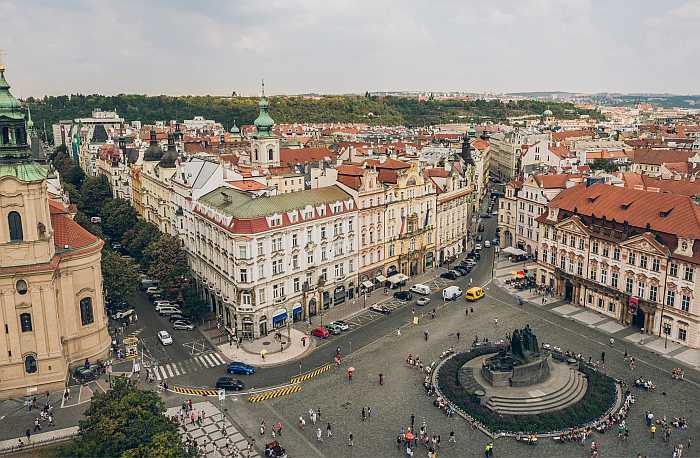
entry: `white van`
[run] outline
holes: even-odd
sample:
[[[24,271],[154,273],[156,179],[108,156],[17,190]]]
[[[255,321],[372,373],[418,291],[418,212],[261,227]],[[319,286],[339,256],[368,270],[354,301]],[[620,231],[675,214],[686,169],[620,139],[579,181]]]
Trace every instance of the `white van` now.
[[[458,287],[453,285],[449,286],[442,291],[442,296],[444,300],[455,300],[459,298],[462,294],[462,290]]]
[[[168,316],[177,313],[181,314],[183,312],[178,307],[168,306],[167,307],[163,307],[158,310],[158,313],[162,316]]]
[[[410,287],[410,291],[418,294],[427,295],[431,294],[431,290],[430,289],[427,285],[421,284],[416,284]]]

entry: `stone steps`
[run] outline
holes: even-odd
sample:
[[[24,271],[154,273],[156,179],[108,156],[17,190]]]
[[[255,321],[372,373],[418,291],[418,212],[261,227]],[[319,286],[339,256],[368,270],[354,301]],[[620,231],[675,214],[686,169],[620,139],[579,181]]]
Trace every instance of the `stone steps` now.
[[[577,371],[571,370],[568,378],[565,384],[556,390],[541,396],[530,397],[516,396],[495,396],[490,398],[486,404],[489,408],[502,414],[523,415],[535,414],[547,411],[557,410],[565,407],[581,399],[586,392],[587,382],[584,375]]]

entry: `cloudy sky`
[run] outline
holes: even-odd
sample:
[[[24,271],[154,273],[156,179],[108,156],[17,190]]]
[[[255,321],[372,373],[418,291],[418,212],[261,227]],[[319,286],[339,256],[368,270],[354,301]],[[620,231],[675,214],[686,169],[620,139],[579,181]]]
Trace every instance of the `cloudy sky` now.
[[[74,93],[229,94],[234,90],[246,95],[257,95],[261,78],[265,78],[268,93],[336,93],[395,90],[535,91],[539,90],[700,93],[700,0],[276,0],[166,0],[160,1],[0,0],[0,46],[6,53],[7,76],[19,97]]]

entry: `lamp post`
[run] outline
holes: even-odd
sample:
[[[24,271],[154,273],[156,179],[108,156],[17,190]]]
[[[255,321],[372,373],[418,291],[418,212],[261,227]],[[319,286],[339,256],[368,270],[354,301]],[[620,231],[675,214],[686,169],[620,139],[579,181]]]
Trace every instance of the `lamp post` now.
[[[317,285],[318,285],[320,301],[320,326],[323,327],[323,311],[325,307],[323,295],[324,292],[323,287],[325,284],[325,278],[321,277],[319,277]]]

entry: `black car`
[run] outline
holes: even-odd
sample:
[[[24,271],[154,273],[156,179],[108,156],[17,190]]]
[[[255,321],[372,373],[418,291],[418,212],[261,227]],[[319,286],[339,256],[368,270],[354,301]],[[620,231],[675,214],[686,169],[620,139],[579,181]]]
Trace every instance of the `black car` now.
[[[406,291],[401,291],[393,293],[393,297],[402,301],[407,301],[411,300],[413,296],[410,292]]]
[[[191,317],[188,316],[181,313],[175,313],[171,315],[170,314],[168,318],[170,323],[180,320],[185,320],[192,321]]]
[[[443,273],[439,276],[442,278],[448,279],[451,280],[455,280],[457,277],[454,272],[450,271]]]
[[[219,378],[216,383],[216,389],[224,389],[230,391],[239,391],[244,389],[244,384],[241,380],[232,378],[233,377],[228,377],[224,376]]]
[[[470,272],[471,271],[466,268],[461,266],[457,266],[453,269],[461,273],[463,276],[469,274]]]

